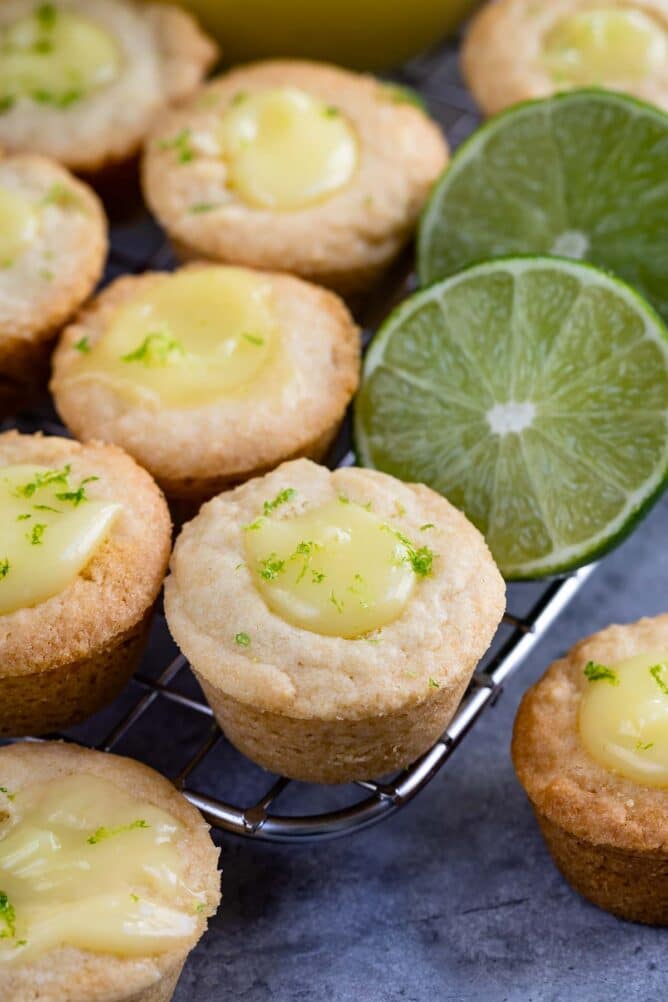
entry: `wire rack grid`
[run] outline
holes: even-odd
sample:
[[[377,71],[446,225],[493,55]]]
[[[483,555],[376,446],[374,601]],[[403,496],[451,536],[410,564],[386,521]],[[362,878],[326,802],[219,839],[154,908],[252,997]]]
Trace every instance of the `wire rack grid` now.
[[[514,584],[509,587],[509,607],[491,649],[481,663],[458,710],[443,736],[425,755],[393,777],[358,782],[341,787],[315,787],[272,776],[252,765],[226,742],[183,657],[171,644],[162,612],[157,612],[146,657],[123,696],[91,721],[60,736],[101,750],[132,754],[165,772],[216,829],[269,841],[308,842],[341,836],[379,822],[406,804],[433,779],[486,708],[495,702],[506,679],[518,668],[593,571],[590,565],[571,575],[536,584]],[[459,78],[456,46],[448,45],[407,65],[394,79],[419,91],[454,148],[473,131],[478,122],[474,102]],[[175,262],[163,233],[138,204],[137,211],[112,226],[111,245],[106,281],[128,272],[173,268]],[[364,317],[370,325],[411,288],[412,280],[405,267],[377,301],[367,304]],[[55,434],[67,434],[51,411],[25,415],[2,426]],[[349,428],[345,430],[331,453],[330,466],[352,463]],[[275,808],[280,797],[280,814]]]

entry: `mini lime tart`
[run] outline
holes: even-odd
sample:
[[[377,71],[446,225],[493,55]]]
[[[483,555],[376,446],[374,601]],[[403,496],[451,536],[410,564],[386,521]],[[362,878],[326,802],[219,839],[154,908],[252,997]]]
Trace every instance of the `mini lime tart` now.
[[[82,446],[69,440],[8,432],[0,435],[0,737],[49,733],[79,722],[113,699],[129,680],[143,651],[153,605],[159,593],[170,552],[171,526],[165,500],[149,475],[117,447],[94,444]]]
[[[202,33],[191,16],[174,6],[158,3],[139,4],[131,0],[55,0],[43,4],[37,0],[6,0],[0,6],[0,148],[13,152],[29,151],[50,156],[78,172],[95,173],[108,166],[133,158],[158,114],[170,104],[184,98],[197,88],[218,54],[215,44]]]
[[[86,308],[64,334],[56,352],[51,387],[61,417],[78,438],[107,440],[123,447],[153,474],[170,499],[199,503],[224,489],[295,456],[322,457],[336,434],[359,379],[360,335],[344,303],[333,293],[287,275],[200,263],[173,273],[151,273],[117,280]]]
[[[578,87],[600,86],[627,93],[668,110],[668,7],[664,0],[624,0],[623,4],[608,0],[553,0],[549,3],[536,3],[531,0],[498,0],[486,5],[474,19],[464,46],[462,58],[465,77],[478,102],[487,114],[493,114],[515,103]],[[520,49],[516,44],[519,37],[523,40]]]
[[[447,161],[447,146],[438,128],[416,104],[403,98],[400,91],[375,80],[324,64],[273,60],[242,67],[214,80],[178,109],[162,117],[147,143],[143,165],[144,191],[150,207],[168,231],[178,252],[186,257],[201,256],[238,264],[290,271],[348,294],[366,288],[395,257],[411,234],[429,190]]]
[[[3,159],[0,153],[0,418],[17,410],[46,387],[49,358],[54,337],[60,328],[91,293],[102,273],[107,252],[107,224],[101,205],[92,191],[57,164],[37,156],[10,156]]]
[[[187,956],[204,932],[220,901],[220,875],[217,869],[218,852],[200,815],[160,774],[133,760],[56,742],[10,745],[0,748],[0,989],[3,998],[17,1002],[170,1002]]]
[[[430,747],[450,721],[480,658],[488,647],[504,610],[504,584],[480,533],[443,498],[422,485],[405,484],[377,472],[352,468],[330,469],[299,459],[210,501],[182,531],[176,544],[165,589],[165,609],[171,633],[188,659],[219,722],[231,742],[253,760],[272,771],[305,781],[333,783],[369,778],[407,765]]]
[[[668,926],[668,614],[626,625],[613,625],[577,644],[566,657],[554,663],[540,681],[525,694],[515,722],[512,751],[516,772],[528,795],[553,859],[571,886],[598,906],[628,920]]]

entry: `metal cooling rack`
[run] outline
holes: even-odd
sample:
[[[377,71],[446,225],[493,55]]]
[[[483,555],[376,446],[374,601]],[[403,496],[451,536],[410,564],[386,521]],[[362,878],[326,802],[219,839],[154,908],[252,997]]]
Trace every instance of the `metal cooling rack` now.
[[[157,613],[143,666],[117,701],[87,723],[58,736],[102,750],[132,755],[165,772],[215,828],[262,840],[292,842],[322,840],[350,833],[378,822],[406,804],[432,780],[486,708],[495,702],[506,679],[517,670],[595,568],[589,565],[574,574],[537,584],[512,584],[509,589],[509,607],[491,649],[481,663],[456,714],[442,738],[421,758],[395,776],[334,787],[314,786],[274,777],[250,763],[225,740],[184,659],[170,641],[162,613]],[[458,75],[456,47],[449,45],[407,65],[394,79],[418,89],[454,147],[470,134],[478,123],[475,106]],[[137,212],[113,223],[107,282],[123,273],[174,267],[175,262],[162,232],[137,203]],[[371,324],[412,287],[405,270],[379,302],[368,303],[363,317]],[[66,434],[51,412],[31,414],[0,426],[56,434]],[[331,452],[331,467],[352,462],[349,428]]]

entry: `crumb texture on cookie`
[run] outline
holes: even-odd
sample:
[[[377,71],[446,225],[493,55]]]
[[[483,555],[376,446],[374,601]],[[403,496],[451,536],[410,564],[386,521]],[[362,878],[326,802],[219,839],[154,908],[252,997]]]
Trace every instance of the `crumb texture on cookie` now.
[[[272,772],[305,782],[334,784],[386,775],[413,762],[439,739],[455,713],[470,678],[464,674],[450,678],[447,684],[428,683],[427,698],[395,711],[356,718],[335,718],[331,719],[301,718],[260,710],[222,693],[196,673],[206,697],[227,738],[243,753]]]
[[[280,268],[346,292],[362,288],[392,260],[408,238],[431,187],[447,161],[447,147],[439,129],[420,108],[396,100],[395,92],[376,80],[323,64],[276,60],[234,69],[200,90],[189,102],[162,116],[147,143],[143,164],[143,183],[147,201],[185,257],[203,256],[253,267]],[[318,148],[299,158],[295,177],[307,173],[306,185],[318,196],[301,205],[285,163],[286,131],[302,136],[304,120],[318,112],[321,116],[317,130]],[[251,145],[238,147],[238,132],[241,127],[254,137]]]
[[[375,471],[347,468],[332,471],[300,459],[210,501],[181,533],[174,552],[164,597],[170,630],[202,680],[214,689],[223,704],[228,696],[249,708],[249,712],[334,722],[339,718],[362,719],[420,705],[444,691],[459,690],[488,646],[504,609],[504,584],[478,531],[444,499],[423,486],[403,484]],[[244,542],[245,526],[252,525],[282,492],[291,492],[281,509],[285,517],[294,516],[344,496],[359,506],[369,505],[374,514],[396,527],[411,541],[423,540],[433,554],[433,572],[421,579],[403,613],[380,630],[354,639],[323,635],[297,627],[270,610],[252,578]],[[239,644],[239,634],[249,641]]]
[[[9,151],[28,151],[45,154],[79,171],[94,172],[134,155],[159,111],[172,102],[185,98],[196,88],[216,58],[217,48],[186,12],[167,4],[140,4],[126,0],[56,0],[46,5],[29,0],[6,0],[0,7],[0,42],[7,54],[0,72],[0,145]]]
[[[13,745],[0,749],[0,783],[14,800],[0,792],[0,846],[9,815],[9,839],[15,835],[11,820],[15,807],[40,785],[44,788],[71,785],[72,777],[81,776],[86,782],[82,785],[112,784],[122,798],[145,805],[144,812],[151,822],[169,815],[179,825],[175,837],[182,869],[181,876],[203,907],[193,909],[194,921],[190,934],[162,953],[150,951],[126,957],[106,950],[83,950],[71,945],[62,945],[0,966],[0,983],[7,999],[39,999],[45,1002],[107,1002],[111,999],[145,1002],[161,1002],[170,998],[188,952],[206,929],[207,918],[215,912],[220,898],[217,864],[218,852],[199,813],[161,776],[138,762],[59,743],[44,743],[39,745]],[[92,851],[109,852],[115,836],[94,825],[91,836],[99,841],[86,846]],[[101,806],[98,802],[88,808],[80,802],[78,810],[89,810],[91,824]],[[21,919],[17,909],[14,919],[18,931]],[[152,828],[135,834],[149,836]]]
[[[486,114],[494,114],[511,105],[524,100],[543,97],[572,87],[598,85],[629,93],[665,109],[668,105],[668,8],[664,0],[635,0],[623,4],[594,0],[560,0],[539,4],[526,0],[499,0],[486,5],[474,19],[464,45],[462,59],[465,78]],[[520,52],[514,40],[523,38]]]
[[[120,444],[151,472],[171,497],[210,496],[225,487],[298,454],[321,456],[337,430],[359,380],[360,334],[343,302],[330,292],[283,274],[254,272],[200,263],[183,269],[174,276],[156,273],[118,279],[84,310],[65,332],[55,354],[51,387],[59,412],[70,429],[82,440],[95,438]],[[158,304],[164,324],[159,340],[135,322],[136,303]],[[196,304],[175,300],[178,283],[197,294]],[[133,326],[121,325],[118,342],[113,328],[119,316],[130,316]],[[198,335],[189,330],[189,315],[201,319]],[[216,276],[218,293],[208,281],[206,275]],[[134,340],[124,343],[130,329]]]
[[[583,696],[588,686],[609,684],[603,679],[591,681],[585,672],[589,664],[607,667],[644,654],[668,650],[668,618],[667,614],[628,625],[614,625],[580,642],[562,659],[554,663],[540,681],[524,695],[516,720],[513,738],[513,759],[518,776],[538,814],[576,839],[633,853],[665,853],[668,842],[668,789],[647,786],[606,768],[591,756],[580,739],[579,714]]]

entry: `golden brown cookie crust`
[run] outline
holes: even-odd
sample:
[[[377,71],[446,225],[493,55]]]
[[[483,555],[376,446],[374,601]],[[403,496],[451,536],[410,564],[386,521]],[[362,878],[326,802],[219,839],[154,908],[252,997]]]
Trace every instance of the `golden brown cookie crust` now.
[[[400,767],[426,749],[447,725],[477,663],[489,645],[504,608],[504,584],[479,532],[447,501],[424,486],[404,484],[376,471],[345,467],[334,472],[300,459],[210,501],[182,531],[175,548],[165,592],[165,607],[170,631],[190,661],[227,735],[257,762],[295,777],[328,782],[340,782],[369,775],[381,766]],[[344,495],[354,502],[372,505],[373,512],[413,539],[419,539],[437,553],[432,575],[422,580],[404,613],[372,638],[346,639],[301,630],[271,612],[254,585],[245,558],[243,527],[262,513],[264,503],[290,487],[297,493],[280,509],[288,516]],[[240,630],[251,638],[250,646],[240,647],[234,640]],[[421,533],[424,524],[433,522],[434,528]]]
[[[3,680],[48,671],[104,651],[144,619],[159,593],[170,550],[171,528],[169,516],[163,496],[149,475],[121,450],[113,446],[94,443],[84,446],[64,438],[24,435],[11,431],[0,435],[0,466],[21,463],[60,467],[70,463],[74,479],[97,475],[101,480],[86,485],[88,496],[94,499],[111,499],[124,504],[109,537],[84,570],[64,591],[37,605],[0,616],[0,690]]]
[[[0,738],[51,735],[61,732],[81,722],[109,704],[121,693],[139,667],[148,638],[153,611],[149,609],[143,618],[123,633],[118,635],[104,648],[65,664],[55,664],[50,669],[34,671],[27,674],[3,676],[0,680]]]
[[[152,408],[126,397],[99,380],[68,378],[70,367],[80,357],[74,346],[84,335],[92,345],[101,336],[115,310],[134,296],[170,279],[167,273],[150,273],[136,277],[123,277],[104,290],[65,331],[54,356],[54,371],[51,387],[58,411],[69,428],[82,440],[99,439],[121,445],[154,475],[170,497],[206,499],[230,483],[237,483],[297,455],[322,456],[337,431],[359,382],[360,333],[342,300],[328,291],[282,273],[263,273],[271,287],[272,304],[287,359],[287,381],[281,395],[262,398],[255,394],[228,397],[196,409]],[[189,267],[212,267],[203,263]]]
[[[197,891],[205,894],[206,904],[192,942],[163,954],[134,958],[97,954],[68,947],[50,951],[29,964],[0,970],[0,992],[4,998],[22,1002],[142,1002],[166,1002],[170,998],[187,955],[206,930],[207,918],[215,914],[220,898],[220,877],[217,869],[218,851],[212,842],[203,818],[175,789],[170,782],[148,767],[130,759],[56,742],[44,742],[37,744],[15,744],[0,748],[0,785],[15,791],[30,785],[59,779],[72,774],[88,773],[116,783],[132,796],[169,812],[183,825],[182,856],[186,866],[185,879]]]
[[[589,660],[608,665],[644,653],[668,648],[668,614],[626,625],[613,625],[577,644],[566,657],[553,663],[542,679],[525,694],[516,717],[512,747],[513,761],[519,778],[537,812],[579,839],[633,853],[668,853],[668,790],[644,787],[629,779],[611,772],[591,758],[580,741],[578,718],[581,695],[587,683],[583,670]]]
[[[199,28],[193,17],[175,6],[159,3],[140,4],[132,0],[59,0],[58,6],[72,10],[97,22],[113,35],[122,52],[123,64],[117,80],[63,109],[21,98],[0,117],[0,146],[15,152],[31,151],[52,157],[79,172],[93,174],[136,155],[156,116],[168,105],[183,99],[195,90],[217,58],[218,48]],[[0,27],[31,13],[35,6],[33,0],[5,0],[0,7]]]
[[[621,4],[613,3],[601,4],[600,0],[561,0],[539,3],[533,0],[497,0],[486,4],[473,20],[462,50],[462,63],[465,79],[485,114],[492,115],[518,102],[545,97],[564,89],[564,85],[553,79],[541,60],[543,37],[565,17],[587,9],[616,6],[640,11],[650,16],[668,33],[668,6],[665,0],[630,0]],[[625,91],[660,107],[668,108],[668,65],[660,74],[633,84],[623,80],[607,79],[602,84],[613,89]]]
[[[583,672],[588,661],[609,664],[668,647],[668,614],[623,626],[614,625],[577,644],[566,657],[554,663],[539,682],[524,695],[515,723],[511,750],[516,772],[530,799],[541,830],[556,865],[575,890],[600,907],[626,920],[668,926],[668,789],[646,787],[604,768],[587,753],[579,737],[579,710],[583,688],[589,684]]]
[[[272,772],[306,782],[333,784],[385,775],[412,763],[441,737],[453,716],[470,680],[470,670],[452,672],[447,687],[431,689],[421,701],[391,712],[361,718],[328,720],[296,718],[260,710],[234,699],[217,689],[193,669],[218,722],[229,740],[250,759],[259,763]]]
[[[537,821],[556,865],[574,889],[600,907],[624,919],[652,925],[668,925],[668,857],[664,850],[648,853],[635,853],[597,844],[578,838],[540,812],[536,812]]]
[[[394,259],[411,234],[431,187],[448,160],[447,145],[438,127],[420,109],[407,102],[398,102],[394,92],[374,79],[324,64],[278,60],[252,64],[235,69],[204,87],[184,105],[161,116],[146,145],[143,166],[143,186],[148,203],[172,237],[177,251],[187,257],[201,256],[242,265],[293,272],[347,294],[365,288]],[[346,187],[321,203],[297,211],[275,212],[250,207],[238,199],[226,186],[226,168],[210,138],[219,114],[239,92],[254,93],[281,86],[295,86],[339,108],[356,129],[360,143],[360,161],[354,176]],[[185,164],[164,143],[188,128],[194,158]],[[220,204],[214,211],[193,214],[191,206],[203,203]]]

